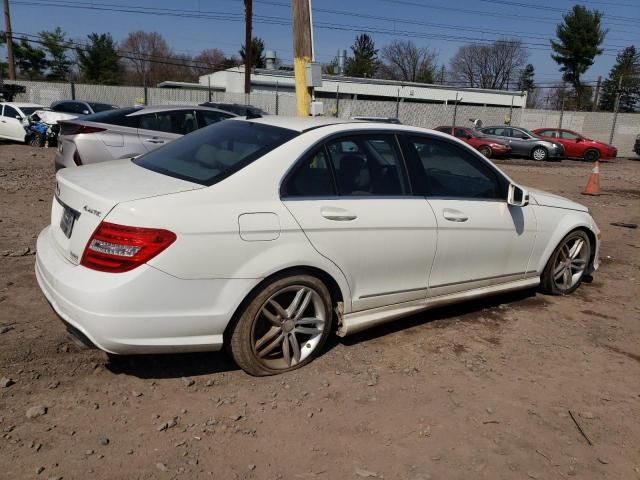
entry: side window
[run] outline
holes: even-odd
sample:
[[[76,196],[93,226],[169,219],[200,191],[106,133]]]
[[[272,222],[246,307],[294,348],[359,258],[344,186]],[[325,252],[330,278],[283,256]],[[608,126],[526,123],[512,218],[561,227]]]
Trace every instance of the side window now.
[[[524,132],[520,130],[511,128],[513,129],[510,129],[511,133],[511,137],[519,139],[526,139],[530,137]]]
[[[394,196],[409,195],[409,190],[403,164],[396,143],[395,138],[391,135],[359,135],[337,140],[330,141],[327,145],[336,180],[339,196]]]
[[[4,111],[3,115],[4,117],[15,118],[18,116],[22,117],[18,112],[17,110],[12,107],[8,105],[4,105]]]
[[[454,136],[458,138],[466,138],[468,135],[466,131],[464,129],[460,128],[455,128],[454,131]]]
[[[231,116],[220,112],[209,111],[205,110],[198,111],[198,120],[199,128],[205,127],[226,119]]]
[[[578,136],[572,133],[565,131],[561,131],[560,134],[560,138],[570,140],[575,140],[579,137]]]
[[[501,199],[506,198],[506,186],[497,173],[486,163],[458,146],[441,140],[424,137],[410,137],[408,141],[408,146],[416,155],[424,171],[426,184],[425,189],[428,196],[448,198]]]
[[[141,116],[139,128],[184,135],[197,129],[195,114],[193,110],[182,110],[178,111],[159,112],[154,114],[145,115]]]
[[[297,165],[293,173],[288,179],[282,194],[285,197],[320,197],[335,196],[336,192],[327,156],[323,146],[321,149],[311,154]]]

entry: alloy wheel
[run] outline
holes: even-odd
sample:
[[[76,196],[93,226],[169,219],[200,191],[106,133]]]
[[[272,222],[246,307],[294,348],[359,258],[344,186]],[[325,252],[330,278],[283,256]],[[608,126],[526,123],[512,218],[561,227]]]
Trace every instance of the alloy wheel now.
[[[327,310],[320,294],[311,287],[303,285],[292,285],[278,291],[266,300],[258,311],[253,322],[251,341],[256,359],[266,367],[272,370],[283,370],[288,369],[302,362],[314,352],[319,345],[327,322],[328,314]]]
[[[586,269],[590,254],[588,241],[580,235],[575,235],[565,239],[559,250],[552,270],[553,280],[556,288],[561,292],[568,292],[581,281]]]
[[[541,147],[537,147],[539,148],[534,149],[532,153],[532,156],[534,160],[538,161],[542,161],[546,159],[547,155],[547,151],[543,148]]]

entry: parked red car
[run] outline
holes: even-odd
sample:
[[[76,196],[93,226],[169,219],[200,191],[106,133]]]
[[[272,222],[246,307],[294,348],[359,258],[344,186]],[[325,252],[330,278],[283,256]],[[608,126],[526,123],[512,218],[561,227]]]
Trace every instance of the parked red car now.
[[[438,126],[434,130],[452,135],[477,149],[481,153],[486,157],[490,158],[493,156],[504,156],[510,153],[511,149],[510,146],[484,136],[481,133],[470,128],[463,127],[443,126]]]
[[[582,158],[587,161],[593,162],[599,159],[615,159],[617,155],[617,149],[613,146],[596,140],[592,140],[576,132],[567,129],[549,128],[541,128],[532,131],[538,136],[549,139],[562,144],[564,147],[566,157],[575,158]]]

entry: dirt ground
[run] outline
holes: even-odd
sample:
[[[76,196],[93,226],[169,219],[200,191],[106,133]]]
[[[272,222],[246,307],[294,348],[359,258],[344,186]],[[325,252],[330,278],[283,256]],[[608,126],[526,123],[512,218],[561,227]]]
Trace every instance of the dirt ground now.
[[[580,196],[592,165],[576,161],[540,164],[524,160],[497,161],[517,182],[573,198],[589,206],[604,235],[600,270],[571,297],[553,297],[527,292],[425,313],[346,339],[333,338],[322,356],[302,370],[272,378],[253,378],[238,370],[224,353],[109,358],[96,350],[81,350],[67,339],[65,330],[40,293],[33,272],[35,238],[48,221],[53,189],[52,149],[34,149],[22,145],[0,144],[0,303],[0,427],[0,477],[10,479],[34,478],[79,479],[195,478],[238,479],[321,479],[378,478],[416,480],[437,479],[640,479],[640,230],[611,226],[610,221],[640,223],[640,161],[621,159],[601,165],[602,197]],[[584,432],[582,436],[569,412]]]

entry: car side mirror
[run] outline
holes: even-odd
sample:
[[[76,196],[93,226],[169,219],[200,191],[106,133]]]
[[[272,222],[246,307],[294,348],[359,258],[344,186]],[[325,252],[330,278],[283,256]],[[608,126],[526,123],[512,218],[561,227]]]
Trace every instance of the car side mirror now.
[[[464,136],[468,139],[472,139],[473,137],[472,135],[468,134]]]
[[[583,141],[583,139],[579,137],[574,140],[578,143]]]
[[[510,184],[508,190],[507,204],[520,207],[526,207],[529,203],[529,194],[527,190],[519,186],[514,184]]]
[[[19,120],[22,120],[22,117],[20,115],[16,115],[15,118]]]

